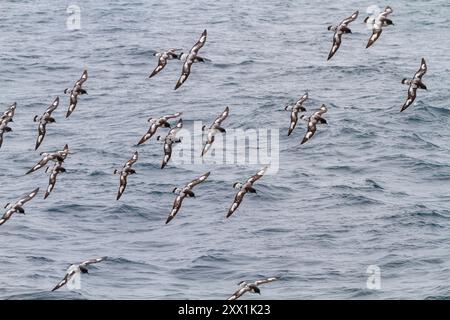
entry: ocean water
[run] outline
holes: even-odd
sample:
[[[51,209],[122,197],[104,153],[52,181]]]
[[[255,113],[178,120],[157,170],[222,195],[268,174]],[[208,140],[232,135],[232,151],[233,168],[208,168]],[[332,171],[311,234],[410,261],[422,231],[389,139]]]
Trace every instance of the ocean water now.
[[[0,299],[226,299],[242,280],[253,280],[268,276],[280,276],[281,280],[261,287],[262,296],[248,294],[241,299],[429,299],[450,297],[450,120],[450,71],[449,48],[450,4],[446,1],[395,1],[391,17],[396,25],[386,28],[372,48],[364,49],[371,32],[363,22],[368,7],[387,5],[371,1],[231,1],[115,1],[99,0],[94,2],[2,0],[0,4],[2,15],[0,22],[0,111],[16,100],[18,109],[0,151],[0,200],[3,205],[40,186],[42,192],[25,207],[27,215],[15,215],[0,228]],[[197,166],[169,164],[164,170],[159,169],[164,150],[154,137],[141,147],[135,145],[148,128],[147,118],[180,111],[188,130],[197,121],[211,122],[228,105],[231,114],[224,124],[226,129],[279,128],[279,173],[265,176],[254,185],[259,193],[248,195],[231,219],[224,218],[235,194],[233,183],[247,178],[257,172],[259,165],[208,164]],[[172,90],[181,72],[181,62],[171,60],[163,71],[152,79],[147,78],[158,61],[151,55],[158,50],[177,47],[189,50],[204,29],[208,30],[207,42],[199,53],[212,61],[193,65],[189,80],[177,91]],[[292,135],[287,137],[289,114],[282,108],[309,90],[308,113],[326,103],[328,125],[321,125],[310,142],[300,146],[306,127],[301,121]],[[64,163],[68,173],[59,175],[55,189],[46,201],[42,198],[49,179],[42,169],[30,175],[23,174],[40,159],[39,152],[60,150],[67,142],[73,151]],[[109,256],[107,261],[91,266],[89,275],[83,275],[81,290],[49,292],[62,279],[69,264],[98,256]],[[423,79],[429,90],[419,92],[414,106],[399,114],[408,89],[399,81],[416,73],[422,57],[427,58],[428,72]],[[172,188],[182,186],[206,171],[212,171],[207,181],[195,188],[196,199],[186,199],[176,218],[165,226],[174,198]],[[333,35],[326,27],[341,20],[359,9],[360,17],[350,25],[353,34],[345,35],[340,49],[330,62],[326,61]],[[33,151],[38,129],[32,117],[42,113],[58,94],[62,102],[54,114],[57,123],[48,125],[46,138],[38,151]],[[73,85],[84,69],[88,69],[87,95],[80,97],[75,113],[65,120],[68,101],[62,90]],[[136,149],[140,156],[121,201],[115,201],[119,179],[111,172],[120,168]],[[70,4],[80,6],[81,30],[69,30],[66,24]],[[367,287],[368,266],[377,266],[381,273],[381,288]]]

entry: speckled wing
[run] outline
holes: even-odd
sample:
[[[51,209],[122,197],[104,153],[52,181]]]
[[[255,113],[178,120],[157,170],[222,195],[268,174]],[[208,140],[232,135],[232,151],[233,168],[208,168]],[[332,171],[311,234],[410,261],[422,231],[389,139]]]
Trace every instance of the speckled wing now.
[[[247,192],[248,191],[243,188],[241,188],[237,193],[235,196],[235,198],[228,212],[226,217],[228,218],[229,217],[237,210],[241,203],[244,197]]]
[[[341,41],[342,33],[341,33],[337,31],[334,34],[333,38],[333,42],[332,47],[329,53],[327,61],[328,60],[330,60],[332,58],[339,48],[341,44]]]
[[[75,86],[80,86],[88,79],[88,75],[87,70],[84,70],[81,77],[80,78],[75,84]]]
[[[267,166],[258,171],[258,173],[254,175],[249,178],[248,177],[247,183],[251,183],[252,185],[264,175],[267,171],[268,167]]]
[[[152,123],[149,128],[147,132],[147,133],[144,134],[138,143],[139,146],[151,138],[156,132],[159,126],[155,123]]]
[[[74,270],[73,270],[66,274],[62,281],[61,281],[51,290],[52,292],[57,290],[62,287],[75,275],[76,271]]]
[[[12,215],[12,214],[16,212],[16,210],[12,209],[10,209],[6,211],[0,220],[0,226],[4,224],[5,222],[9,220]]]
[[[166,224],[168,224],[176,215],[179,211],[181,207],[183,201],[186,196],[187,195],[178,195],[174,201],[172,210],[171,211],[166,221]]]
[[[105,256],[103,257],[91,259],[84,261],[79,264],[81,266],[85,266],[101,262],[107,259],[108,257]]]
[[[162,117],[164,120],[173,119],[171,118],[176,118],[182,115],[182,112],[176,112],[178,113],[166,115]]]
[[[348,17],[341,21],[339,27],[347,27],[349,23],[350,23],[356,20],[359,14],[359,11],[355,11],[352,15]]]
[[[190,189],[206,180],[209,177],[210,173],[211,172],[208,172],[206,173],[190,182],[190,183],[185,186],[189,189]]]
[[[238,289],[234,294],[230,296],[227,300],[235,300],[239,298],[244,294],[249,291],[249,289],[246,285],[245,287]]]
[[[135,151],[131,159],[126,162],[124,166],[125,167],[123,168],[130,167],[135,163],[137,162],[138,158],[138,153],[139,152]]]
[[[32,192],[28,194],[23,197],[18,201],[17,202],[18,205],[22,206],[26,203],[33,199],[39,191],[39,188],[37,188],[32,191]]]
[[[151,78],[157,74],[161,71],[163,70],[167,63],[168,58],[167,57],[165,54],[161,54],[161,55],[158,60],[158,64],[152,72],[149,77],[150,78]]]
[[[54,101],[52,103],[47,109],[44,114],[48,115],[49,117],[52,113],[52,112],[56,110],[59,105],[59,97],[56,97]]]
[[[119,200],[123,194],[126,188],[127,184],[127,178],[129,174],[128,173],[126,170],[122,170],[120,174],[120,180],[119,189],[117,195],[116,200]]]
[[[426,62],[424,58],[422,58],[421,63],[419,70],[415,73],[413,80],[421,80],[423,76],[424,76],[427,71],[427,66]]]
[[[162,163],[161,168],[162,169],[166,166],[170,159],[172,154],[172,146],[173,142],[169,140],[168,142],[166,138],[166,140],[164,143],[164,155]]]
[[[229,113],[229,107],[226,107],[222,114],[218,116],[215,120],[213,124],[213,127],[219,127],[224,120],[228,117]]]
[[[77,92],[73,90],[72,91],[70,95],[70,99],[69,106],[68,110],[66,114],[66,118],[67,118],[72,114],[76,107],[77,103],[78,92]]]
[[[258,280],[253,283],[257,286],[258,286],[262,284],[264,284],[272,282],[278,280],[278,278],[274,277],[270,277],[270,278]]]

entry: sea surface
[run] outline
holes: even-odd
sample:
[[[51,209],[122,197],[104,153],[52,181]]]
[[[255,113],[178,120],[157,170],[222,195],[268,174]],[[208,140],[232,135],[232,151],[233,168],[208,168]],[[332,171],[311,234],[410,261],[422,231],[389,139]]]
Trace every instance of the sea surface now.
[[[238,281],[279,275],[279,281],[261,286],[261,295],[246,294],[242,299],[437,299],[450,298],[450,5],[448,1],[392,1],[394,26],[386,27],[377,42],[369,49],[364,49],[371,32],[363,22],[367,9],[388,4],[371,1],[186,1],[51,1],[1,0],[0,5],[0,113],[14,102],[18,102],[11,133],[6,133],[0,152],[0,199],[2,206],[39,186],[42,192],[25,206],[26,216],[16,214],[0,228],[0,299],[225,299],[236,290]],[[255,174],[263,164],[206,163],[202,165],[178,165],[172,161],[161,171],[163,147],[154,137],[140,147],[136,144],[148,128],[147,118],[181,111],[186,130],[192,129],[196,120],[208,125],[229,105],[230,115],[223,125],[226,129],[279,129],[279,170],[256,181],[257,194],[248,194],[233,216],[225,218],[236,192],[232,185]],[[181,61],[170,61],[160,75],[147,79],[157,62],[154,52],[170,48],[190,49],[205,28],[209,36],[199,54],[211,61],[193,64],[190,76],[179,90],[172,90],[181,72]],[[328,125],[319,125],[314,138],[300,146],[307,125],[302,121],[288,138],[289,113],[283,110],[286,104],[294,102],[307,91],[310,98],[305,105],[309,114],[326,103]],[[68,172],[59,175],[55,189],[47,200],[42,199],[49,178],[42,169],[29,175],[24,175],[40,158],[39,152],[60,150],[67,142],[72,150],[64,165]],[[100,256],[108,256],[109,260],[90,267],[90,274],[82,276],[82,289],[49,291],[63,278],[69,264]],[[175,196],[171,191],[207,171],[212,172],[207,181],[195,187],[196,198],[187,198],[175,219],[165,226]],[[408,92],[400,80],[412,77],[425,57],[429,69],[423,79],[429,91],[419,91],[415,103],[403,113],[399,112]],[[334,37],[327,27],[340,21],[359,9],[359,18],[349,26],[354,33],[344,35],[341,47],[331,61],[326,61]],[[57,95],[62,101],[53,115],[57,123],[47,125],[47,134],[39,150],[33,151],[38,130],[33,116],[42,114]],[[80,96],[75,112],[66,120],[68,101],[62,90],[72,86],[84,69],[88,69],[87,95]],[[120,178],[115,174],[137,149],[139,158],[122,199],[115,201]],[[80,6],[80,30],[72,30],[66,24],[73,14],[65,10],[72,5]],[[368,269],[380,271],[380,286],[367,285]],[[160,129],[157,135],[165,135],[168,129]]]

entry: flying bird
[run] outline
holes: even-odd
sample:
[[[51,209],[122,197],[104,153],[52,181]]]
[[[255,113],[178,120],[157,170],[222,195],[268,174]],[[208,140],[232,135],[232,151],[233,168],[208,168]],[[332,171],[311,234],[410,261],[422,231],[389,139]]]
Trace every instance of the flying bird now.
[[[260,292],[259,285],[269,283],[277,280],[279,279],[275,277],[271,277],[266,279],[258,280],[252,283],[248,283],[244,281],[238,283],[239,287],[240,287],[234,294],[230,296],[227,300],[235,300],[239,298],[246,293],[249,292],[260,294],[262,294]]]
[[[65,94],[70,94],[70,103],[66,116],[67,119],[72,113],[75,109],[77,104],[78,99],[78,95],[88,94],[86,90],[81,87],[88,78],[88,74],[86,69],[83,73],[82,75],[71,90],[67,88],[64,91]]]
[[[62,163],[66,158],[69,153],[69,148],[67,144],[66,144],[63,150],[52,153],[41,153],[42,159],[25,174],[29,174],[45,166],[49,161],[60,162]]]
[[[420,67],[418,71],[417,71],[412,79],[406,79],[406,78],[402,80],[402,84],[404,84],[409,85],[408,94],[408,96],[403,106],[402,107],[400,112],[402,112],[412,105],[412,104],[416,98],[417,93],[417,89],[420,89],[427,90],[427,86],[423,83],[422,78],[425,74],[427,71],[427,66],[426,62],[424,58],[422,58]]]
[[[313,137],[316,131],[316,129],[317,123],[326,124],[328,122],[324,119],[322,115],[328,111],[327,107],[323,104],[318,111],[317,111],[310,117],[309,118],[303,115],[302,114],[301,119],[306,121],[308,123],[307,126],[307,131],[301,143],[302,144],[306,143],[307,141]]]
[[[51,116],[52,112],[55,111],[59,104],[59,97],[56,97],[56,98],[53,102],[47,109],[44,114],[40,117],[37,114],[34,118],[34,122],[39,122],[38,129],[38,135],[35,147],[35,150],[37,150],[41,144],[45,136],[46,132],[46,125],[49,123],[54,123],[55,119]]]
[[[213,124],[209,127],[207,135],[207,139],[204,145],[201,156],[203,156],[207,153],[215,139],[215,135],[219,132],[224,133],[227,131],[222,127],[221,126],[222,122],[228,117],[229,113],[229,107],[226,107],[224,111],[214,120]],[[201,129],[205,130],[205,126]]]
[[[286,111],[290,111],[291,113],[290,120],[290,124],[288,132],[288,136],[292,133],[297,123],[298,119],[298,113],[301,112],[306,112],[306,108],[303,105],[308,98],[308,93],[306,93],[293,105],[287,105],[285,108]]]
[[[98,258],[85,261],[80,263],[74,264],[71,265],[62,281],[61,281],[50,291],[55,291],[67,284],[76,274],[89,273],[88,270],[87,266],[93,264],[101,262],[107,259],[107,257],[100,257],[102,258]]]
[[[133,174],[137,173],[136,172],[133,168],[132,170],[132,165],[137,162],[138,158],[138,152],[136,151],[133,155],[131,159],[126,162],[121,171],[115,170],[114,169],[114,174],[120,174],[120,182],[119,189],[118,191],[116,200],[119,200],[125,190],[125,189],[127,185],[127,181],[128,175]]]
[[[168,121],[169,119],[176,118],[182,115],[182,112],[180,112],[173,114],[164,116],[159,118],[149,118],[148,121],[150,124],[150,126],[147,132],[141,139],[138,143],[138,145],[142,144],[151,138],[156,132],[159,127],[163,127],[170,128],[171,126],[169,122]]]
[[[3,136],[5,132],[11,132],[12,128],[8,126],[9,122],[14,122],[13,117],[15,113],[16,107],[16,103],[14,103],[1,115],[0,120],[0,148],[1,148],[3,141]]]
[[[210,171],[195,179],[182,188],[174,188],[172,192],[178,194],[173,204],[173,207],[166,221],[167,225],[176,215],[180,209],[183,201],[186,197],[195,197],[195,195],[193,191],[192,192],[193,187],[194,187],[199,184],[206,180],[210,174]]]
[[[39,190],[39,188],[36,188],[35,190],[19,199],[16,203],[12,204],[9,203],[5,205],[4,209],[8,208],[8,209],[5,214],[4,214],[0,220],[0,226],[2,225],[11,218],[11,216],[15,213],[25,214],[25,211],[23,207],[25,203],[29,202],[31,200],[35,197]]]
[[[332,47],[328,56],[328,61],[332,58],[339,48],[341,44],[342,40],[342,36],[343,34],[352,33],[351,29],[347,28],[349,24],[357,19],[359,12],[360,11],[356,11],[349,17],[345,19],[337,26],[333,27],[334,26],[329,26],[328,29],[329,30],[334,32],[333,43]]]
[[[373,45],[373,44],[380,36],[382,32],[382,27],[385,26],[393,25],[395,24],[391,20],[386,17],[393,12],[392,8],[388,6],[374,19],[369,18],[371,17],[367,17],[364,21],[365,23],[372,24],[372,32],[373,32],[367,44],[366,48],[368,48]]]
[[[172,154],[172,145],[175,143],[180,143],[182,138],[176,137],[177,132],[182,128],[183,124],[183,122],[181,118],[180,118],[176,126],[172,128],[171,129],[164,139],[161,139],[161,135],[157,137],[158,142],[162,140],[164,143],[164,152],[165,154],[162,162],[161,169],[162,169],[166,166],[170,159]]]
[[[176,59],[180,59],[176,52],[177,51],[181,49],[173,49],[173,48],[166,51],[153,54],[158,58],[158,64],[152,72],[149,77],[150,78],[151,78],[163,70],[166,65],[168,60]]]
[[[253,187],[253,184],[265,174],[268,168],[267,166],[262,169],[256,174],[247,179],[247,181],[243,184],[239,182],[237,182],[232,186],[236,189],[240,189],[239,190],[235,196],[235,198],[231,207],[230,208],[226,217],[230,217],[237,209],[241,203],[246,193],[256,193],[256,191]]]
[[[207,30],[205,29],[197,42],[191,49],[183,65],[182,72],[180,77],[174,89],[176,90],[177,89],[186,81],[190,74],[192,64],[194,63],[197,57],[199,51],[204,45],[206,41],[207,35]]]

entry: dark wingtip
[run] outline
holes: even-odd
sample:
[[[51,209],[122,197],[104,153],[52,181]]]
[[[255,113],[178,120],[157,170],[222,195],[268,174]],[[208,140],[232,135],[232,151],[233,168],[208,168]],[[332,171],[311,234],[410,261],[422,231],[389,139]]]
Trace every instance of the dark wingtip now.
[[[166,221],[165,224],[168,224],[174,217],[173,216],[169,216]]]
[[[49,194],[47,191],[46,194],[44,196],[44,200],[48,198],[47,197],[49,196]]]

